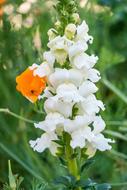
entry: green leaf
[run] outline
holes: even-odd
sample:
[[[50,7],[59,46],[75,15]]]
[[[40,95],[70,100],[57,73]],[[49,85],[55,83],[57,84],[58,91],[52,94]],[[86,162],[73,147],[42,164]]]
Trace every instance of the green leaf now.
[[[102,184],[99,184],[95,185],[95,189],[98,190],[107,190],[111,189],[111,185],[106,183]]]
[[[12,172],[10,160],[8,161],[9,171],[9,184],[12,189],[12,190],[16,190],[16,180]]]
[[[85,170],[83,169],[88,169],[95,161],[95,159],[91,158],[92,159],[88,159],[81,167],[81,173]]]
[[[85,188],[93,187],[97,184],[95,182],[90,179],[84,180],[82,179],[78,181],[77,180],[76,187],[80,187]]]
[[[54,180],[54,184],[58,185],[62,185],[61,184],[69,188],[71,187],[71,188],[75,187],[76,183],[76,180],[74,176],[68,175],[67,176],[63,176],[59,177],[58,178]]]

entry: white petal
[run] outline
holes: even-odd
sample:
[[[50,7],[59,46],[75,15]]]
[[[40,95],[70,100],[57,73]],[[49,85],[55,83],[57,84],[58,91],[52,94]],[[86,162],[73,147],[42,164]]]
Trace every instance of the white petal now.
[[[93,117],[92,117],[88,115],[83,115],[85,116],[76,116],[74,120],[66,119],[64,122],[64,130],[69,133],[71,134],[71,133],[76,131],[80,129],[81,128],[83,128],[88,125],[92,122]]]
[[[103,131],[104,130],[106,125],[104,121],[101,116],[95,116],[93,124],[94,130],[93,129],[94,134],[97,134]]]
[[[48,63],[52,68],[55,62],[55,58],[53,54],[49,51],[48,52],[44,52],[43,57],[46,62],[48,62]]]
[[[56,129],[57,128],[62,126],[64,121],[64,117],[58,113],[49,113],[46,117],[44,121],[37,123],[39,124],[34,124],[36,128],[39,128],[47,132],[55,131]]]
[[[94,69],[90,69],[88,73],[88,79],[89,79],[93,82],[95,83],[99,81],[101,79],[100,74],[100,72],[98,70]]]
[[[84,36],[87,32],[88,34],[89,28],[85,21],[83,21],[82,24],[77,27],[77,34],[79,37]]]
[[[87,80],[87,81],[84,82],[79,88],[79,92],[82,96],[86,97],[93,93],[96,93],[98,89],[95,85],[95,84]]]
[[[32,66],[29,66],[30,71],[31,70],[35,70],[33,69],[38,68],[39,64],[38,66],[35,62]]]
[[[58,87],[56,91],[57,93],[57,95],[53,97],[55,100],[59,100],[58,99],[65,102],[74,102],[76,103],[84,100],[84,98],[79,94],[78,90],[75,85],[74,85],[70,83],[71,84],[62,84],[59,86]]]
[[[53,112],[57,112],[65,116],[66,117],[71,117],[72,115],[72,108],[74,104],[75,103],[70,103],[62,102],[59,100],[57,101],[51,98],[49,98],[45,101],[44,106],[44,107],[47,113]]]
[[[30,141],[30,143],[31,147],[35,150],[34,151],[40,152],[40,153],[44,151],[45,149],[50,148],[48,149],[52,148],[53,144],[56,148],[57,144],[53,142],[53,140],[57,140],[58,139],[56,134],[54,133],[44,133],[40,138],[36,138],[38,139],[34,141]]]
[[[49,80],[51,84],[52,85],[56,88],[59,85],[63,83],[72,83],[76,85],[77,86],[78,86],[82,83],[83,79],[83,74],[79,71],[75,69],[69,69],[71,70],[63,69],[56,69],[54,73],[50,75]]]
[[[101,108],[103,110],[104,110],[104,106],[102,102],[101,101],[96,99],[96,97],[92,94],[88,96],[81,104],[82,107],[84,111],[88,114],[94,114],[99,112]]]
[[[88,45],[79,41],[73,45],[69,48],[69,58],[71,62],[73,60],[71,59],[78,55],[82,53],[86,50],[87,50],[88,46]]]
[[[44,77],[49,75],[51,72],[51,70],[49,66],[45,61],[43,64],[42,62],[42,64],[38,66],[38,68],[34,70],[34,76],[36,76],[36,75],[40,77]]]
[[[93,138],[93,139],[92,143],[94,147],[101,151],[110,150],[112,148],[111,145],[107,144],[112,142],[111,139],[107,139],[103,136],[105,135],[99,134],[97,135]]]
[[[86,139],[87,141],[90,137],[91,140],[92,136],[92,135],[90,127],[86,127],[86,128],[81,129],[72,133],[71,138],[72,136],[71,144],[72,148],[81,147],[79,148],[84,148],[86,144]]]
[[[91,65],[89,63],[89,56],[87,54],[83,53],[80,54],[77,55],[77,57],[76,55],[72,61],[72,63],[76,68],[81,69],[85,67],[87,69],[89,69]]]

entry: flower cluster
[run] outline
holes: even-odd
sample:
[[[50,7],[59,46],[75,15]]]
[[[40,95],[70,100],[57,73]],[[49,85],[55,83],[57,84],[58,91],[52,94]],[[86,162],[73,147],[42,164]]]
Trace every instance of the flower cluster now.
[[[49,39],[48,48],[49,46],[49,51],[43,54],[44,61],[41,65],[33,64],[24,75],[27,79],[25,82],[24,76],[20,75],[17,79],[17,89],[25,96],[33,102],[45,98],[44,107],[46,114],[45,120],[35,124],[35,127],[41,129],[43,132],[42,136],[35,141],[31,140],[30,144],[33,149],[39,152],[42,152],[48,148],[54,156],[58,151],[59,143],[57,143],[63,134],[67,132],[70,136],[70,146],[74,149],[78,147],[85,149],[88,156],[91,157],[95,154],[96,150],[104,151],[112,148],[108,143],[112,143],[111,139],[106,139],[102,133],[105,127],[105,122],[99,114],[99,111],[105,109],[102,101],[98,100],[95,95],[98,89],[95,83],[101,79],[99,71],[93,68],[99,58],[94,55],[89,55],[86,53],[89,43],[93,43],[93,37],[88,34],[89,28],[85,21],[80,24],[75,24],[71,23],[67,25],[63,36],[57,35],[58,31],[52,28],[48,31]],[[79,19],[79,15],[74,14],[75,19]],[[28,82],[26,91],[24,84]],[[27,76],[30,74],[30,81]],[[44,90],[43,94],[40,93]]]

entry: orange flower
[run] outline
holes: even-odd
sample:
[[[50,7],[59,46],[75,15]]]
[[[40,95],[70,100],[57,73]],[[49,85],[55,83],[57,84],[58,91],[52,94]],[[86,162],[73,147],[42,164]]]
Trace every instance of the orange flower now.
[[[1,7],[0,9],[0,17],[2,17],[3,13],[3,9]]]
[[[30,70],[29,68],[27,69],[16,78],[16,82],[17,84],[16,89],[24,96],[33,103],[37,101],[38,97],[46,87],[46,77],[42,77],[42,78],[38,76],[34,76],[33,74],[34,70]]]
[[[7,0],[0,0],[0,5],[4,4],[6,1]]]

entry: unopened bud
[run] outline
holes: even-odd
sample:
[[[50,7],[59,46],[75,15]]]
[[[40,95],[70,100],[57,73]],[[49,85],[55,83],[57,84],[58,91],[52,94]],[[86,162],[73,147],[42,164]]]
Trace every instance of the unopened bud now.
[[[69,23],[65,29],[65,34],[68,39],[72,39],[74,36],[76,32],[76,25],[71,23],[70,25]]]
[[[55,38],[56,37],[55,30],[56,29],[51,28],[50,30],[49,28],[47,35],[48,33],[49,39],[50,40],[51,40]]]
[[[75,23],[79,23],[80,21],[80,17],[78,13],[73,13],[72,18],[73,16],[73,21],[74,19]]]

